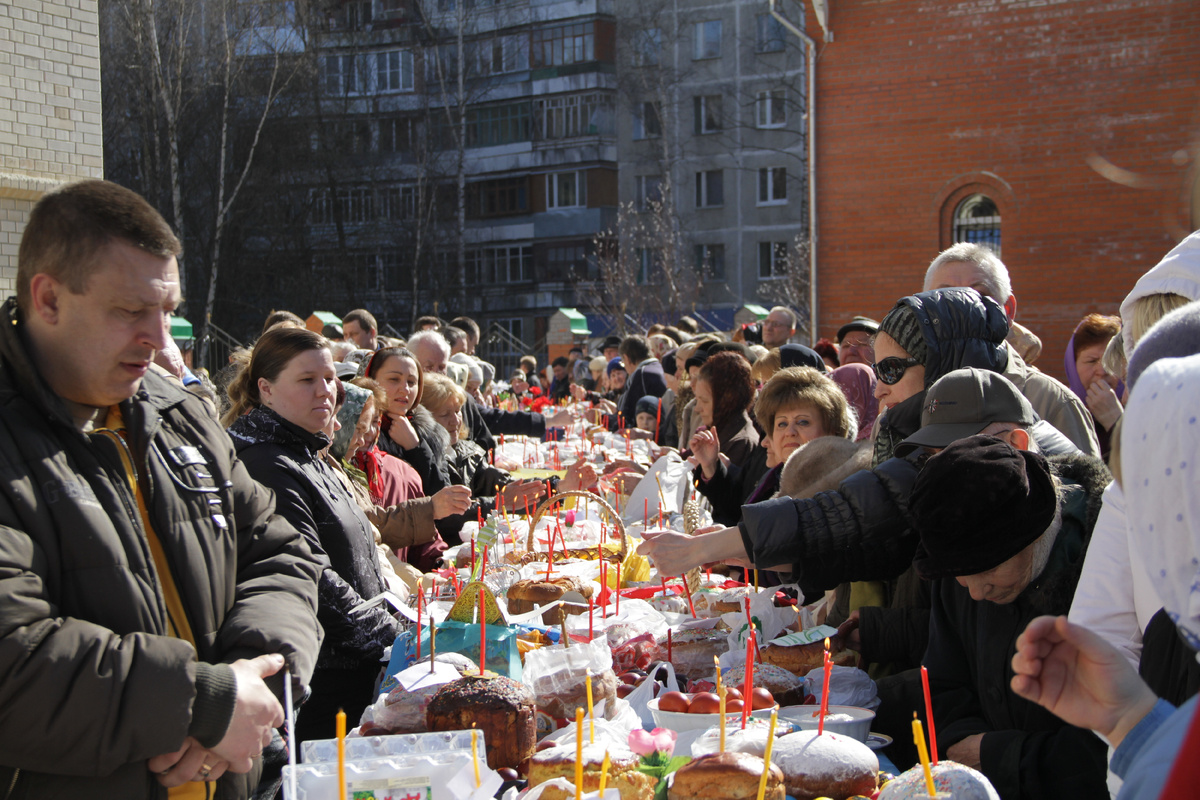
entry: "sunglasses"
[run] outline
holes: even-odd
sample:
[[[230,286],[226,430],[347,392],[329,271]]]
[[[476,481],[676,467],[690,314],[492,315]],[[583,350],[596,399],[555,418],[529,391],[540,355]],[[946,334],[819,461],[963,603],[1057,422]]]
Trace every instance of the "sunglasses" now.
[[[911,357],[904,359],[892,356],[873,363],[872,367],[879,381],[887,385],[894,385],[902,379],[909,367],[920,365],[922,362],[918,359]]]

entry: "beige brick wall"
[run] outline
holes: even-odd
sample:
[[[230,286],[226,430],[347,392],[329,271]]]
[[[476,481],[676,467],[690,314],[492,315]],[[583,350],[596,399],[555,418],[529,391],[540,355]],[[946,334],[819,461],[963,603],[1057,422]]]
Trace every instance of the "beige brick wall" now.
[[[10,294],[15,273],[17,245],[33,201],[52,186],[70,179],[103,176],[100,64],[96,0],[3,0],[0,4],[0,297]]]

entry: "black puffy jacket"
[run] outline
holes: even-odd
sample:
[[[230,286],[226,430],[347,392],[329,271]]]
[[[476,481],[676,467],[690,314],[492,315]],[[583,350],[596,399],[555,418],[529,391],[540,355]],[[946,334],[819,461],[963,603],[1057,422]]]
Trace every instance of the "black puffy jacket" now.
[[[884,580],[899,577],[911,564],[918,540],[908,521],[908,498],[918,471],[916,456],[911,460],[890,458],[871,470],[863,470],[847,478],[836,491],[820,493],[808,499],[781,498],[743,507],[741,528],[752,562],[766,566],[790,563],[796,579],[828,589],[848,581]],[[1001,372],[1008,361],[1003,344],[1008,328],[1007,316],[997,303],[968,287],[927,291],[898,301],[915,309],[926,344],[925,388],[955,368],[973,367]],[[914,404],[919,411],[923,392],[903,402]]]
[[[392,644],[399,630],[396,621],[380,608],[353,615],[349,609],[383,591],[385,586],[379,570],[371,525],[345,486],[318,454],[328,441],[323,435],[309,433],[262,406],[238,418],[229,429],[236,451],[252,477],[275,492],[276,510],[304,535],[312,549],[326,561],[319,582],[318,619],[326,632],[316,669],[343,669],[379,662],[385,647]]]

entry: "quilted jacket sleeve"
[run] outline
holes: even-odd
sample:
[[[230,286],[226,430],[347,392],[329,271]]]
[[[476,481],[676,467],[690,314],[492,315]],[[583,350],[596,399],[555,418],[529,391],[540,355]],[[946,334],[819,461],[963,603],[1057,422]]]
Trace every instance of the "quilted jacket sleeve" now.
[[[834,491],[824,492],[807,499],[780,498],[742,507],[743,525],[753,548],[752,561],[765,568],[792,563],[792,573],[809,584],[829,589],[845,582],[890,579],[899,575],[911,564],[919,538],[907,522],[909,496],[918,471],[914,462],[893,457],[873,470],[864,470],[851,475]]]

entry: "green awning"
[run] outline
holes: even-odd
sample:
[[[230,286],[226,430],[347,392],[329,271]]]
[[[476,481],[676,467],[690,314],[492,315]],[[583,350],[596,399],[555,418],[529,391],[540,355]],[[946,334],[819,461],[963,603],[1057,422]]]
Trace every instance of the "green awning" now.
[[[192,324],[184,318],[180,317],[172,316],[170,320],[170,328],[172,339],[192,339],[194,336],[194,330]]]
[[[332,312],[324,311],[313,311],[311,316],[315,317],[324,325],[331,325],[342,326],[342,319]]]
[[[769,315],[769,311],[761,306],[753,304],[746,304],[744,308],[757,316],[758,320],[763,320]]]
[[[587,324],[585,316],[573,308],[560,308],[559,311],[567,317],[569,321],[569,327],[572,333],[579,336],[590,336],[591,332]]]

